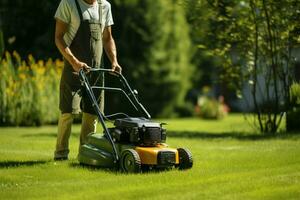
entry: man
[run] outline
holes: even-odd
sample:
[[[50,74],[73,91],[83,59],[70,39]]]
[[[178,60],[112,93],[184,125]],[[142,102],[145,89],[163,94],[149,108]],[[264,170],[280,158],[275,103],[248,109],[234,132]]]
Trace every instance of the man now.
[[[113,22],[110,4],[105,0],[62,0],[55,14],[56,23],[55,38],[55,44],[63,56],[65,65],[63,71],[60,84],[60,106],[61,113],[58,124],[58,132],[56,148],[54,155],[54,160],[64,160],[68,159],[69,147],[68,143],[71,132],[71,128],[73,120],[73,114],[80,112],[80,105],[81,98],[77,92],[80,88],[80,80],[76,73],[81,69],[89,70],[89,67],[100,68],[103,46],[107,55],[111,62],[112,69],[120,73],[122,69],[118,63],[115,43],[111,31],[111,26]],[[80,138],[80,144],[84,143],[87,135],[92,132],[95,132],[97,118],[87,97],[82,96],[82,122]],[[103,111],[103,92],[100,96],[100,106]],[[104,83],[103,77],[101,77],[101,83]]]

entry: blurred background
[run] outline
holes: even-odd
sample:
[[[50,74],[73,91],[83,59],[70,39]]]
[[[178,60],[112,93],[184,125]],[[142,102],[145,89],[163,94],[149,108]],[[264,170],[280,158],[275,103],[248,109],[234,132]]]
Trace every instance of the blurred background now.
[[[211,119],[220,119],[226,116],[228,112],[250,112],[255,114],[258,120],[257,124],[261,131],[272,132],[289,111],[299,107],[299,101],[300,56],[299,39],[300,27],[300,6],[297,0],[278,1],[248,0],[244,1],[234,0],[110,0],[114,20],[113,33],[118,49],[118,58],[124,73],[130,84],[139,91],[139,98],[153,117],[201,117]],[[25,0],[0,0],[0,52],[1,56],[0,69],[1,80],[0,97],[0,125],[38,125],[57,122],[58,114],[58,88],[60,75],[63,65],[62,58],[54,44],[55,12],[60,0]],[[127,112],[131,110],[125,100],[118,96],[106,94],[106,114],[121,111]],[[112,79],[106,79],[107,84],[114,85],[116,81]],[[110,65],[105,57],[105,65],[108,69]],[[259,120],[266,124],[260,124]]]

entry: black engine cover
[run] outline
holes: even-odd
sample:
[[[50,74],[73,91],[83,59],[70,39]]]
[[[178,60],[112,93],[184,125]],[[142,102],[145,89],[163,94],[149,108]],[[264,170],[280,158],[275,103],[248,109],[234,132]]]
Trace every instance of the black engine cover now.
[[[117,142],[128,143],[132,143],[137,144],[143,146],[152,146],[157,144],[158,143],[162,143],[166,141],[166,130],[162,128],[162,127],[161,123],[154,122],[144,118],[125,118],[121,119],[116,119],[114,124],[115,126],[112,131],[111,129],[112,136]]]

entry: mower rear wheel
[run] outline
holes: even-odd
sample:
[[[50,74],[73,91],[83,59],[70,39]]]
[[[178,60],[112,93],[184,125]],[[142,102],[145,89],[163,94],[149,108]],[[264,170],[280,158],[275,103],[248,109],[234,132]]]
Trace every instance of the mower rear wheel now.
[[[178,168],[181,170],[188,169],[192,168],[193,164],[193,160],[191,152],[187,149],[183,148],[179,148],[177,149],[179,156],[179,161]]]
[[[123,151],[121,156],[120,165],[122,171],[128,173],[139,173],[141,170],[141,161],[139,155],[135,150],[131,149],[127,149]]]

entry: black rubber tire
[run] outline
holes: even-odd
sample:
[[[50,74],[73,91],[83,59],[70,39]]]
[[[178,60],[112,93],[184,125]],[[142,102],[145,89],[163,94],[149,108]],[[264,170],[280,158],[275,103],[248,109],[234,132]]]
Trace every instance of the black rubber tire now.
[[[179,161],[178,168],[181,170],[183,170],[192,168],[193,164],[193,160],[191,152],[187,149],[183,148],[179,148],[177,149],[179,156]]]
[[[122,153],[120,161],[120,167],[123,172],[130,173],[137,173],[141,172],[141,161],[138,153],[133,149],[127,149],[122,152]]]

